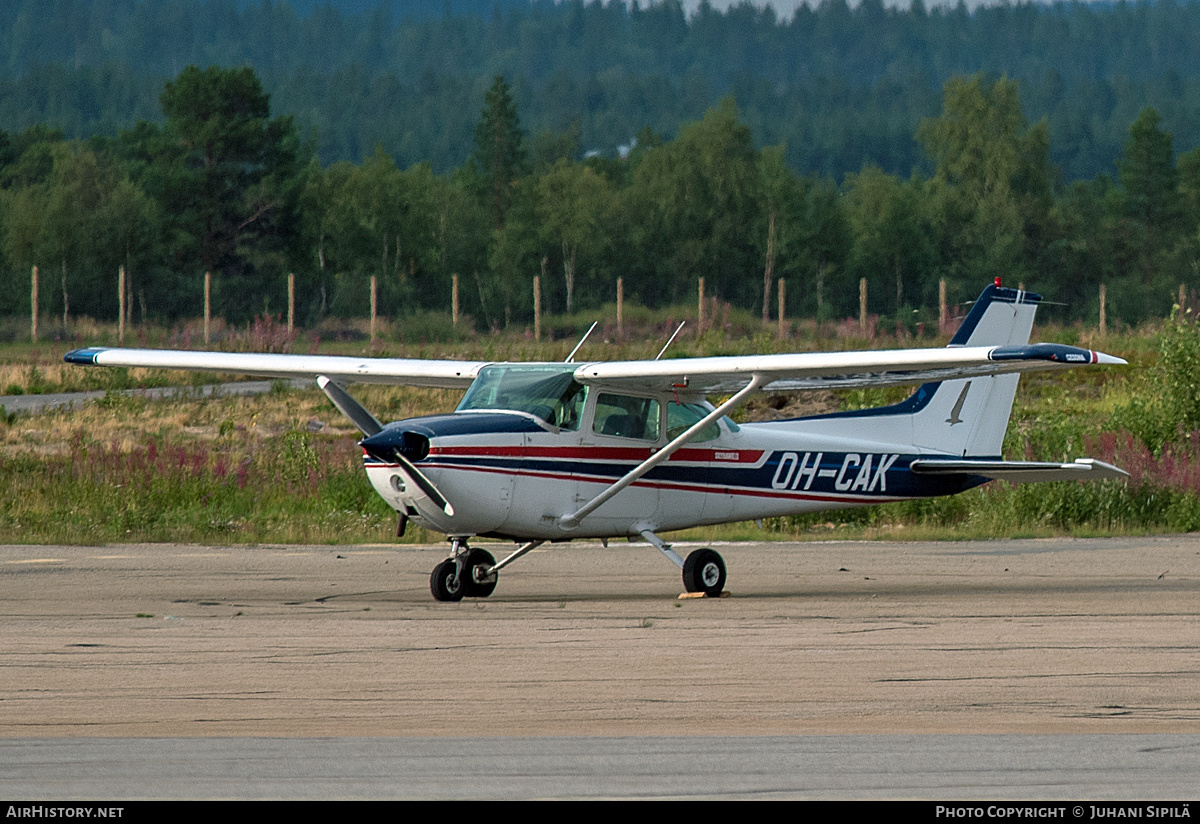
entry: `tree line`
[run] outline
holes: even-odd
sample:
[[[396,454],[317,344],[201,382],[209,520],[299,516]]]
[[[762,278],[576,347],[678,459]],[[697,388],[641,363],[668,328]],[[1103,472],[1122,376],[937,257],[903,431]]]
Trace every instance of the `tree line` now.
[[[678,0],[655,2],[580,0],[427,0],[423,2],[237,2],[226,0],[10,0],[0,4],[0,128],[18,132],[45,122],[72,138],[115,135],[142,120],[162,123],[157,97],[164,84],[188,65],[252,66],[280,112],[290,112],[324,164],[364,161],[379,144],[404,168],[425,161],[440,175],[466,163],[479,102],[497,73],[507,77],[530,135],[555,135],[577,128],[582,148],[613,154],[645,125],[670,138],[731,93],[760,146],[785,144],[785,162],[798,172],[841,179],[869,162],[892,174],[933,173],[924,145],[913,137],[921,120],[939,113],[942,85],[950,78],[983,72],[1016,80],[1030,120],[1048,119],[1052,162],[1067,182],[1113,173],[1129,125],[1144,106],[1152,105],[1183,146],[1200,145],[1200,2],[1014,3],[968,10],[913,1],[907,9],[885,7],[880,0],[826,0],[801,6],[788,18],[744,2],[721,12],[702,2],[690,16]]]
[[[531,320],[533,277],[539,276],[548,312],[591,311],[615,299],[617,277],[623,278],[626,297],[652,307],[694,302],[699,277],[719,300],[770,317],[777,279],[789,281],[787,314],[836,318],[858,314],[858,280],[868,280],[871,311],[908,325],[935,319],[939,280],[947,281],[952,300],[968,300],[995,276],[1022,283],[1068,305],[1063,319],[1096,319],[1099,283],[1108,287],[1108,318],[1133,322],[1166,314],[1179,283],[1195,284],[1200,262],[1200,147],[1178,155],[1156,109],[1146,107],[1129,126],[1115,175],[1059,185],[1046,120],[1031,125],[1023,115],[1017,81],[976,76],[952,78],[944,87],[940,114],[922,120],[914,134],[933,172],[902,177],[869,164],[839,181],[791,170],[784,144],[759,148],[732,95],[667,139],[645,126],[622,156],[583,156],[578,130],[530,139],[508,81],[496,75],[477,112],[468,162],[443,175],[424,162],[403,168],[381,148],[362,161],[322,165],[290,116],[271,116],[269,97],[252,68],[187,67],[160,92],[161,123],[143,121],[115,136],[71,141],[44,125],[0,136],[0,314],[27,315],[31,266],[41,271],[40,312],[49,316],[84,314],[107,320],[117,317],[116,271],[126,267],[129,320],[167,320],[199,314],[204,272],[212,272],[214,311],[234,321],[284,310],[287,273],[296,273],[299,321],[312,325],[327,316],[366,316],[370,280],[377,280],[381,313],[399,316],[450,309],[451,279],[458,274],[463,308],[481,328],[520,327]]]

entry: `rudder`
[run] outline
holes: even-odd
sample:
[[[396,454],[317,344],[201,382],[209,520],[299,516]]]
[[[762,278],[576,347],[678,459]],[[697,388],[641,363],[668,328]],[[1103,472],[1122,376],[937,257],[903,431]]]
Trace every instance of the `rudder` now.
[[[921,408],[913,410],[913,442],[916,447],[962,456],[999,457],[1019,379],[1018,373],[995,376],[953,380],[922,385],[907,402]],[[983,292],[951,341],[950,346],[1017,346],[1028,344],[1040,295],[990,284]]]

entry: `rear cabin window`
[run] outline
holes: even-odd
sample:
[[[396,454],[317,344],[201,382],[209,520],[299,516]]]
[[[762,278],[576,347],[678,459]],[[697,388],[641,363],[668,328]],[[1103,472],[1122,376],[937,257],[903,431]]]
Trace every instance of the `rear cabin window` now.
[[[673,440],[714,410],[710,407],[696,403],[688,403],[680,404],[672,401],[667,404],[667,434],[668,440]],[[715,421],[703,429],[692,439],[691,443],[709,441],[717,439],[720,435],[720,429]]]

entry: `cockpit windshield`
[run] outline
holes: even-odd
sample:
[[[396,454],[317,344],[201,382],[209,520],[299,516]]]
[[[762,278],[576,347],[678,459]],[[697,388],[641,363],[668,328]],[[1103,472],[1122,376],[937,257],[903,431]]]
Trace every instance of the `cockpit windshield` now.
[[[578,430],[582,416],[587,389],[573,379],[577,366],[572,364],[508,364],[483,367],[455,411],[474,411],[487,410],[524,412],[535,416],[553,426],[569,430]]]

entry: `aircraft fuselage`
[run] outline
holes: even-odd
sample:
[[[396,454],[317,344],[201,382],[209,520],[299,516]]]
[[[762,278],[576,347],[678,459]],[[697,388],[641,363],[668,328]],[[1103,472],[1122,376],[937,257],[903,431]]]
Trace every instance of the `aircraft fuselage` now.
[[[661,531],[958,493],[987,481],[980,476],[918,476],[908,469],[913,460],[939,453],[915,453],[911,445],[863,442],[805,430],[804,422],[741,425],[735,429],[722,420],[719,437],[684,447],[583,520],[575,529],[563,529],[559,519],[586,503],[666,444],[666,434],[651,443],[598,434],[585,425],[577,431],[558,431],[525,413],[485,412],[433,416],[394,423],[364,443],[366,471],[375,489],[389,504],[421,526],[454,535],[491,535],[523,540],[636,536],[641,528]],[[407,456],[454,504],[454,516],[447,516],[407,480],[399,463],[389,459],[389,449],[407,448]]]

